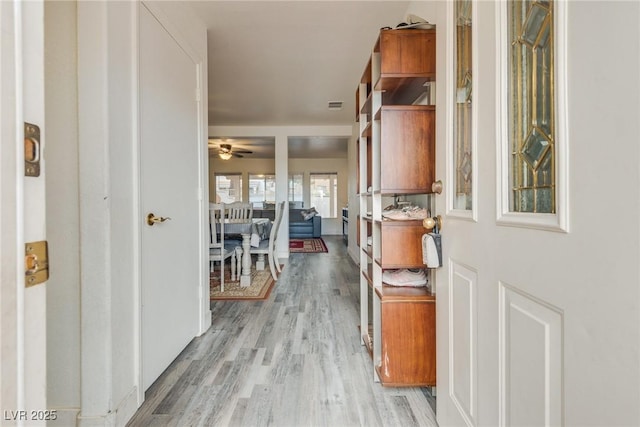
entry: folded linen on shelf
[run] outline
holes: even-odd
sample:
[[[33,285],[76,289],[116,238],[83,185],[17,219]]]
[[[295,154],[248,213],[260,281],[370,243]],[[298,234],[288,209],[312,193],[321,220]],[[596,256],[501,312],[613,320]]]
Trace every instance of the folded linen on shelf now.
[[[424,270],[412,271],[408,269],[399,269],[397,270],[384,270],[382,276],[382,280],[384,284],[392,286],[411,286],[418,287],[427,285],[427,278]]]

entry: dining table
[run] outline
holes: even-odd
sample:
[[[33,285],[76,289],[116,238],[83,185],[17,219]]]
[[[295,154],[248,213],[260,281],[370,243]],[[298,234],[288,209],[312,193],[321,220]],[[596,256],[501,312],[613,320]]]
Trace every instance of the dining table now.
[[[224,232],[225,236],[235,236],[240,235],[242,238],[242,253],[240,283],[240,287],[249,287],[251,284],[251,255],[250,251],[251,247],[258,247],[261,240],[268,238],[270,230],[271,222],[268,218],[253,218],[249,219],[224,219]],[[219,223],[217,229],[219,233]]]

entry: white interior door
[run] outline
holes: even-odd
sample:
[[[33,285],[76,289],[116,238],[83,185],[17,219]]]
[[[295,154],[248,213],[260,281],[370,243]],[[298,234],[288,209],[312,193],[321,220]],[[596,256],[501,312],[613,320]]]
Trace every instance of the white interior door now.
[[[443,267],[437,271],[438,419],[440,426],[459,425],[639,425],[637,403],[640,396],[639,325],[639,248],[638,139],[640,135],[639,32],[640,8],[637,2],[554,2],[556,23],[554,36],[558,42],[555,88],[560,100],[556,105],[557,149],[566,153],[557,157],[556,170],[559,210],[566,213],[565,231],[551,231],[543,226],[545,215],[514,219],[503,213],[504,180],[509,174],[502,166],[502,135],[506,121],[500,108],[502,84],[495,76],[500,75],[501,9],[506,2],[475,2],[474,67],[473,108],[477,109],[472,130],[477,136],[475,172],[474,215],[450,209],[454,195],[451,181],[445,181],[446,195],[436,197],[436,211],[443,216]],[[447,151],[452,120],[446,114],[456,97],[439,89],[439,109],[437,161],[439,177],[451,177],[455,167]],[[451,32],[439,26],[439,37],[450,37]],[[442,39],[448,56],[454,45]],[[443,49],[438,62],[446,61]],[[444,63],[439,69],[439,75],[445,72]]]
[[[200,253],[198,183],[198,112],[196,100],[197,78],[196,65],[175,40],[145,7],[140,7],[140,90],[141,184],[140,192],[142,220],[141,263],[142,287],[142,367],[143,389],[147,389],[160,374],[198,332],[199,320],[199,285]],[[151,226],[147,225],[146,216],[150,213],[171,219]]]

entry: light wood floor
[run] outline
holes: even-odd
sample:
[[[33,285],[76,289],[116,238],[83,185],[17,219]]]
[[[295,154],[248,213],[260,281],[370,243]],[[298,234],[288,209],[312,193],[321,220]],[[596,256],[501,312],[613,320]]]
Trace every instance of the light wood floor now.
[[[324,237],[330,253],[316,254],[292,254],[268,301],[255,302],[212,302],[213,325],[204,335],[193,340],[177,359],[147,391],[145,402],[130,422],[131,426],[436,426],[433,403],[425,388],[385,388],[374,382],[372,361],[359,339],[359,278],[357,268],[348,255],[340,236]]]

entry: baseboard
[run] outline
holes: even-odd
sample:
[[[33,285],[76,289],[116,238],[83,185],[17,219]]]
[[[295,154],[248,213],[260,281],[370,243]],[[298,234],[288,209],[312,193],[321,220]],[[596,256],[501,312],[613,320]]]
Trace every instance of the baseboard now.
[[[349,247],[347,251],[348,252],[351,258],[358,267],[360,262],[357,251],[355,254]]]
[[[284,259],[282,258],[288,259],[289,257],[289,252],[288,250],[285,252],[278,252],[277,255],[279,259]]]
[[[131,419],[138,409],[142,402],[138,402],[138,390],[135,385],[130,391],[126,397],[122,400],[116,409],[116,420],[116,426],[123,426]]]
[[[203,319],[201,319],[200,326],[201,324],[201,329],[198,334],[197,336],[201,336],[202,335],[208,331],[212,324],[212,320],[211,311],[209,308],[209,310],[205,310],[203,313]]]
[[[78,415],[77,420],[76,426],[81,427],[116,427],[115,420],[115,414],[109,413],[104,416],[88,416]]]
[[[133,417],[139,406],[137,396],[137,387],[134,386],[132,389],[114,410],[103,415],[95,416],[84,416],[80,414],[77,415],[77,423],[74,423],[79,427],[117,427],[124,426]],[[73,424],[66,424],[66,426],[73,425]]]
[[[80,412],[80,408],[60,408],[52,407],[48,409],[51,411],[55,411],[55,419],[51,419],[47,422],[47,426],[52,427],[66,427],[75,426]]]

